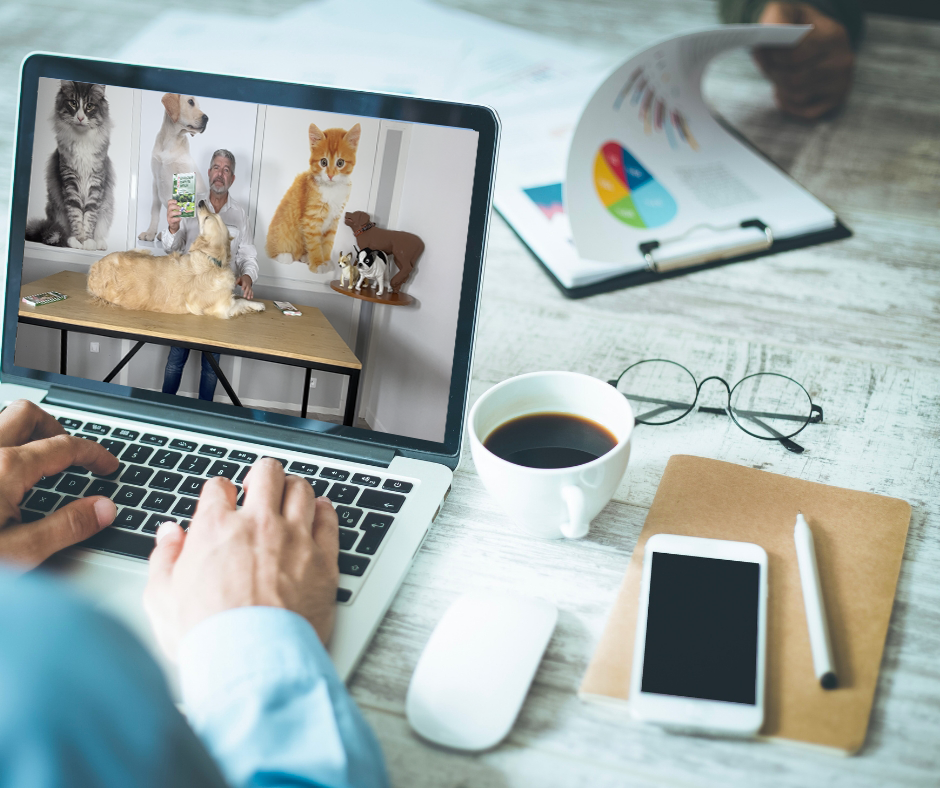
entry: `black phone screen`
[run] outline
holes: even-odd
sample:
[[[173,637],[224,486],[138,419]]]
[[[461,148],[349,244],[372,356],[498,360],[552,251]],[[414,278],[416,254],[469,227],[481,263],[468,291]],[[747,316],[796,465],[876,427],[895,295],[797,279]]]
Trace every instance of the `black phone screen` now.
[[[747,704],[756,704],[760,564],[750,562],[653,552],[645,650],[641,688],[644,692]]]

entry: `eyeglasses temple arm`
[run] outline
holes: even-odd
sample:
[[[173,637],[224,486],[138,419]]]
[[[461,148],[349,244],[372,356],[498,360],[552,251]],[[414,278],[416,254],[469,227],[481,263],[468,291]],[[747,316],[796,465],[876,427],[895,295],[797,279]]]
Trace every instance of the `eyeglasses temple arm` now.
[[[801,446],[789,438],[784,436],[771,426],[767,424],[760,419],[754,416],[748,416],[746,417],[766,430],[788,450],[794,453],[801,454],[806,450]]]

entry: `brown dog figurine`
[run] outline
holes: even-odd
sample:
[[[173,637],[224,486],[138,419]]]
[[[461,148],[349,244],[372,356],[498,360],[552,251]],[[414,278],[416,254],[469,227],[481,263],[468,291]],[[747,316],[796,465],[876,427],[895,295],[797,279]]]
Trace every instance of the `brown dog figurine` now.
[[[361,211],[345,213],[345,224],[351,228],[355,236],[358,247],[381,251],[393,256],[398,270],[390,283],[391,289],[396,292],[409,277],[419,257],[424,250],[424,242],[417,236],[411,233],[378,228],[370,219],[369,214]]]

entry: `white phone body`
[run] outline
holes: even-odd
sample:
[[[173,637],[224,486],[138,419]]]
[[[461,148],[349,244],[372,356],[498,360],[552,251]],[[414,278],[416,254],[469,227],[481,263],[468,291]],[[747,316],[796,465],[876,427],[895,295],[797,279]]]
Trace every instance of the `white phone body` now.
[[[631,681],[630,707],[633,718],[682,732],[730,736],[754,736],[763,724],[767,617],[768,559],[763,547],[749,543],[656,533],[646,542]]]

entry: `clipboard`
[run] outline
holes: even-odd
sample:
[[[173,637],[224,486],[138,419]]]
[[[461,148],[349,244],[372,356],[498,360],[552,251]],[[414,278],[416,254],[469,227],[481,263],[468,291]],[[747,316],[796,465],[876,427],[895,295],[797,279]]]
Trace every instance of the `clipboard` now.
[[[864,745],[911,516],[911,506],[903,500],[810,482],[710,459],[676,454],[668,462],[602,636],[578,691],[581,699],[622,705],[628,703],[644,544],[654,532],[755,542],[767,550],[769,558],[768,631],[764,725],[760,737],[828,749],[831,753],[854,754]],[[840,688],[824,691],[815,677],[793,537],[796,511],[802,510],[813,531]]]

